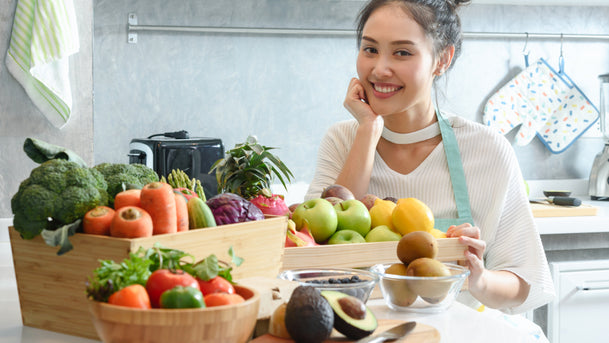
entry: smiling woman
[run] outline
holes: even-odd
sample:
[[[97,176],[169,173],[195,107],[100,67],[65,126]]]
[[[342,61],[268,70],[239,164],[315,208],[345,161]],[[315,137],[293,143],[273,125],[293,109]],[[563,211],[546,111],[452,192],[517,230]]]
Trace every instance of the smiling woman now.
[[[357,32],[359,51],[356,64],[358,76],[350,81],[344,104],[355,120],[339,122],[328,130],[320,146],[316,172],[306,197],[315,198],[331,183],[347,187],[358,199],[369,193],[382,198],[414,198],[429,206],[434,218],[434,228],[446,233],[446,237],[458,237],[460,242],[468,247],[465,257],[469,271],[469,292],[463,292],[460,300],[477,309],[481,304],[510,313],[519,313],[541,306],[552,299],[554,291],[542,245],[531,214],[518,163],[509,142],[502,136],[477,123],[441,111],[433,101],[432,90],[435,81],[451,67],[460,53],[462,40],[461,25],[457,10],[470,0],[427,1],[423,0],[371,0],[361,9]]]

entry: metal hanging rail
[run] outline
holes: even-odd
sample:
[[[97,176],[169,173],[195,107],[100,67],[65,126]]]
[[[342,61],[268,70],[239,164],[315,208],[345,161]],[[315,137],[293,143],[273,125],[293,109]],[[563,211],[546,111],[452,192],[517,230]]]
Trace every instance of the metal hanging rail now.
[[[137,32],[142,31],[171,32],[208,33],[243,34],[286,35],[330,36],[355,36],[355,30],[333,29],[307,29],[285,28],[262,28],[240,27],[225,27],[191,26],[153,25],[139,25],[136,13],[130,13],[128,16],[128,43],[137,43]],[[581,40],[609,40],[609,34],[581,34],[559,33],[497,32],[463,32],[464,38],[469,39],[558,39]]]

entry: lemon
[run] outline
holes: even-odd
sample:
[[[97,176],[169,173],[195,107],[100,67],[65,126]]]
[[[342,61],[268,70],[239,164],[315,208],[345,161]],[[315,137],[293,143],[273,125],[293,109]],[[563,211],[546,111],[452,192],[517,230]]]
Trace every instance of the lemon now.
[[[373,206],[372,206],[369,211],[371,219],[371,227],[374,228],[378,226],[385,225],[389,227],[393,231],[397,232],[393,226],[392,219],[392,214],[394,209],[397,205],[393,201],[376,198]]]
[[[418,231],[425,231],[431,233],[434,228],[434,217],[432,212],[426,204],[415,198],[401,198],[398,201],[392,213],[392,220],[393,226],[400,234],[405,235],[411,232]]]
[[[447,238],[446,233],[436,228],[435,228],[430,232],[436,239],[441,238]]]

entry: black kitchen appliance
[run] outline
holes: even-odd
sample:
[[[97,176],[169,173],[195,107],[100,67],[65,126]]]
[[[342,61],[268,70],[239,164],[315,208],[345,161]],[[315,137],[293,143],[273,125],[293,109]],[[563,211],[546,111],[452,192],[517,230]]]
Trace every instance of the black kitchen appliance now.
[[[224,157],[224,146],[220,138],[196,137],[191,138],[186,130],[152,135],[147,138],[136,138],[131,140],[129,148],[129,164],[137,163],[146,165],[156,171],[159,176],[167,176],[173,169],[179,169],[183,171],[191,178],[195,178],[201,181],[207,198],[217,194],[217,182],[214,174],[209,174],[212,165],[219,159]]]

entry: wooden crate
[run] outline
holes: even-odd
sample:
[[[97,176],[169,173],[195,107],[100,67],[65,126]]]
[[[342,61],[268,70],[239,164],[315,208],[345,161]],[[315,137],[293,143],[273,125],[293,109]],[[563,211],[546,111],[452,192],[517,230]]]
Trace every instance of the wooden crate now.
[[[376,264],[399,262],[396,251],[398,241],[392,241],[390,242],[383,242],[352,244],[325,245],[309,247],[293,247],[285,248],[283,258],[282,270],[286,270],[302,268],[335,267],[351,268],[370,267]],[[463,260],[466,246],[458,242],[458,238],[443,238],[437,240],[438,244],[438,254],[437,259],[444,262]]]
[[[46,245],[40,236],[30,240],[24,240],[14,228],[9,228],[9,232],[22,316],[23,325],[95,339],[99,339],[92,322],[85,291],[88,278],[99,265],[99,259],[121,261],[140,247],[147,248],[151,247],[157,242],[168,248],[178,249],[194,255],[197,260],[204,258],[213,253],[221,260],[230,261],[228,250],[232,245],[236,255],[244,258],[243,264],[232,271],[234,279],[258,276],[275,278],[280,271],[284,246],[287,223],[287,217],[279,217],[263,220],[188,231],[181,233],[161,235],[145,238],[125,239],[83,234],[77,234],[69,238],[75,249],[61,256],[56,255],[58,249]]]

